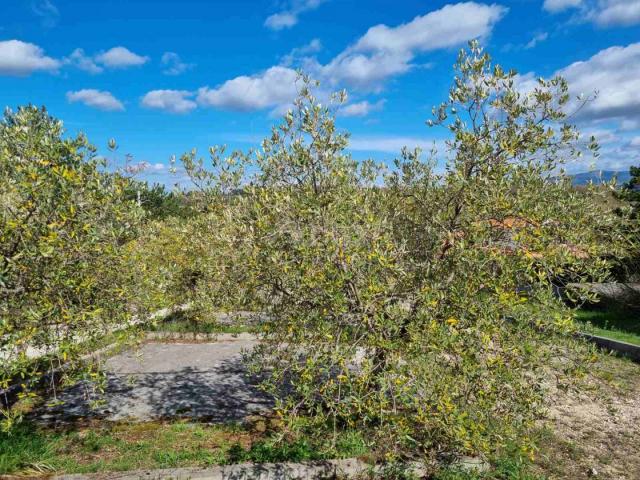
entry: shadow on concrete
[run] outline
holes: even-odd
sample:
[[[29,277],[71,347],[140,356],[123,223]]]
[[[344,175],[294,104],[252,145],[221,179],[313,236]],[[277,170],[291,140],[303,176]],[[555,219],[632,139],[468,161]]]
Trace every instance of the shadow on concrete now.
[[[240,358],[233,357],[226,359],[220,359],[208,368],[183,367],[174,371],[147,371],[127,373],[107,373],[107,381],[104,393],[98,394],[90,382],[82,382],[66,390],[58,398],[65,403],[41,408],[34,416],[34,420],[45,423],[69,423],[81,420],[102,419],[109,421],[147,421],[174,418],[188,418],[215,423],[239,422],[249,415],[265,413],[274,406],[273,399],[258,388],[260,378],[249,375]],[[95,401],[103,401],[95,407]]]

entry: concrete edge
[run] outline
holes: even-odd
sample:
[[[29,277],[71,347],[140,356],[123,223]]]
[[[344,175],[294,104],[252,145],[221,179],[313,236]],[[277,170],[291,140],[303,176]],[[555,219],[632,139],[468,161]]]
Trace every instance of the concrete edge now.
[[[152,470],[140,470],[121,472],[110,472],[86,474],[57,475],[49,478],[55,480],[215,480],[292,480],[315,479],[347,479],[368,478],[372,474],[386,478],[388,474],[388,465],[373,465],[357,458],[350,458],[294,463],[245,463],[210,467],[206,468],[183,468]],[[480,473],[489,471],[491,467],[488,463],[477,457],[462,456],[450,464],[462,471],[473,473]],[[402,463],[403,470],[420,478],[426,477],[432,470],[424,462],[415,461]]]
[[[608,338],[581,332],[578,336],[597,345],[600,348],[616,352],[626,356],[636,361],[640,362],[640,346]]]
[[[251,333],[192,333],[170,332],[147,332],[145,335],[145,340],[150,341],[160,341],[164,340],[177,341],[182,341],[186,343],[197,342],[212,342],[223,341],[246,340],[253,340],[257,341],[260,337]],[[609,350],[628,357],[636,361],[640,362],[640,346],[603,337],[582,332],[577,332],[577,336],[595,344],[599,347],[603,349]]]
[[[187,342],[209,342],[228,341],[257,340],[259,336],[247,332],[237,333],[193,333],[171,332],[147,332],[144,337],[146,341],[177,340],[181,340]]]
[[[185,468],[154,470],[140,470],[124,472],[116,472],[85,474],[59,475],[51,477],[56,480],[160,480],[168,479],[177,480],[286,480],[353,478],[371,472],[372,466],[358,459],[352,458],[350,459],[318,461],[297,463],[276,463],[266,464],[246,463],[212,467],[204,469],[194,468]]]

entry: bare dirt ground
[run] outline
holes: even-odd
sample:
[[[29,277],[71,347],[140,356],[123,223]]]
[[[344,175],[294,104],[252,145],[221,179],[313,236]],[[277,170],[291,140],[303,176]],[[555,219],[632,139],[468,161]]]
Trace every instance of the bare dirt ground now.
[[[554,394],[550,411],[550,417],[545,426],[539,454],[536,463],[541,472],[549,479],[582,479],[595,478],[625,480],[640,480],[640,365],[627,360],[614,357],[605,357],[595,365],[586,381],[588,388],[582,393],[558,391]]]

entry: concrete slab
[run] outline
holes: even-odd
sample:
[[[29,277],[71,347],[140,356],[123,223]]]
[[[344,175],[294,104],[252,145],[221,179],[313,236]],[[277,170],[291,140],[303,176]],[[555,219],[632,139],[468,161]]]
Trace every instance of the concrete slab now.
[[[355,459],[344,459],[313,462],[268,464],[255,464],[247,463],[215,467],[205,469],[189,468],[154,470],[143,470],[124,472],[54,476],[52,480],[163,480],[167,479],[178,480],[296,480],[319,479],[354,478],[367,472],[371,467],[362,461]]]
[[[227,336],[214,343],[146,343],[138,350],[125,352],[107,359],[105,363],[107,382],[104,394],[97,394],[89,383],[80,383],[58,395],[63,404],[47,407],[38,413],[37,420],[45,422],[67,422],[85,418],[99,418],[111,421],[133,420],[144,421],[167,418],[186,417],[219,423],[240,421],[247,416],[267,412],[273,405],[273,400],[256,387],[259,379],[249,376],[242,362],[242,352],[252,349],[257,342],[251,335],[241,335],[236,338]],[[92,409],[92,403],[100,399],[103,403]]]

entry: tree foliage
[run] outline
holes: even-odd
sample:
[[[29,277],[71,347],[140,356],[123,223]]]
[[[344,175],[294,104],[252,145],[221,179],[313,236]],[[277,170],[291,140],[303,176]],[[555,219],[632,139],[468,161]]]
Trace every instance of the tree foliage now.
[[[65,138],[62,123],[49,116],[44,109],[28,106],[13,112],[7,111],[0,125],[0,353],[0,388],[6,388],[18,378],[36,380],[47,370],[31,361],[31,357],[45,354],[51,368],[76,357],[79,343],[104,334],[114,326],[123,324],[130,314],[128,285],[131,269],[126,260],[126,244],[134,237],[142,213],[135,203],[126,198],[127,180],[121,176],[104,173],[92,147],[84,136]]]
[[[636,202],[640,201],[640,195],[638,191],[638,186],[640,186],[640,167],[636,166],[631,166],[629,169],[629,173],[630,177],[629,181],[622,185],[622,198],[632,201]]]
[[[127,185],[125,196],[128,200],[133,200],[145,211],[145,219],[150,220],[164,220],[171,217],[186,218],[193,216],[195,213],[194,209],[188,196],[182,192],[177,190],[173,191],[166,188],[165,185],[157,183],[151,184],[145,181],[141,181],[130,179]]]
[[[2,346],[36,345],[67,355],[77,332],[96,332],[134,310],[190,302],[199,317],[221,310],[259,312],[261,343],[249,360],[266,377],[264,387],[278,398],[278,412],[293,425],[358,428],[389,458],[414,455],[435,459],[443,454],[492,453],[513,442],[527,455],[534,449],[528,434],[544,408],[551,367],[568,375],[579,373],[592,352],[574,337],[573,313],[561,302],[558,293],[577,301],[584,292],[568,289],[568,283],[606,280],[612,258],[619,255],[628,233],[614,228],[620,219],[604,207],[601,188],[574,189],[561,167],[585,154],[576,129],[568,123],[569,90],[563,78],[541,79],[532,93],[518,90],[516,72],[503,70],[474,42],[459,56],[448,100],[435,108],[429,126],[447,132],[446,148],[426,156],[406,149],[390,169],[371,161],[357,161],[348,154],[349,135],[336,128],[335,112],[347,97],[342,91],[324,105],[314,95],[315,83],[303,76],[299,98],[257,152],[226,154],[223,147],[210,148],[210,165],[193,150],[181,158],[195,185],[188,216],[153,214],[139,236],[131,238],[140,217],[138,185],[101,171],[85,138],[63,139],[60,124],[33,107],[7,116],[0,130],[2,190]],[[147,210],[162,210],[169,201],[164,191],[148,191]],[[24,358],[17,347],[12,350],[13,359]],[[18,371],[5,369],[4,380]]]
[[[247,304],[269,314],[262,330],[262,343],[253,356],[255,368],[269,375],[265,385],[279,400],[279,411],[288,419],[364,429],[387,455],[491,452],[514,440],[528,453],[533,448],[525,435],[543,409],[548,368],[555,359],[567,373],[579,371],[585,348],[571,339],[575,329],[571,313],[556,296],[569,281],[605,279],[609,268],[605,256],[616,252],[620,241],[612,227],[617,218],[599,206],[597,190],[576,191],[558,171],[562,165],[582,155],[576,129],[565,122],[569,88],[563,79],[541,80],[534,92],[522,93],[516,88],[516,74],[495,66],[475,42],[460,54],[448,100],[434,109],[433,127],[445,127],[451,135],[445,151],[423,160],[419,151],[406,151],[390,171],[370,161],[359,162],[347,155],[348,135],[336,129],[333,106],[319,104],[307,78],[295,105],[254,156],[231,161],[240,173],[250,161],[255,172],[237,199],[218,217],[217,244],[233,263],[218,262],[207,284],[215,306],[231,309]],[[436,171],[436,159],[447,163],[443,172]],[[345,95],[333,99],[339,106]]]

